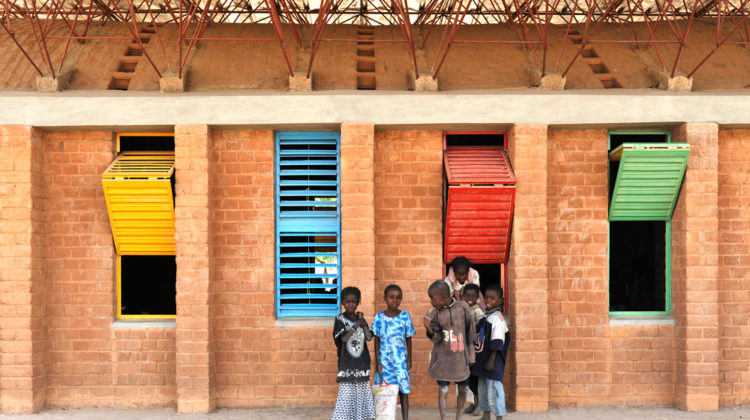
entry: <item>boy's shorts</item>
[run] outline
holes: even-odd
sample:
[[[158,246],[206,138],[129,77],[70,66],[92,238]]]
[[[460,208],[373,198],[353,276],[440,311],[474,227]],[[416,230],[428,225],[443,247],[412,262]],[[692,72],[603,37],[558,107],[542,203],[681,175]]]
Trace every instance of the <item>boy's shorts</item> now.
[[[458,382],[455,382],[456,385],[467,386],[469,386],[470,382],[470,377],[466,379],[466,380]],[[451,385],[449,381],[437,381],[438,386],[442,387]]]

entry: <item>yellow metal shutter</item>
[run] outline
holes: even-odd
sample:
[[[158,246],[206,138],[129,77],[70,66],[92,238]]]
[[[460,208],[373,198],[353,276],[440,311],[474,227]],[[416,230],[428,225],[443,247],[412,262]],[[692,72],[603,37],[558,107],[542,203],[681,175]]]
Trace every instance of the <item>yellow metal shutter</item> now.
[[[102,176],[102,182],[116,251],[118,255],[175,255],[175,217],[171,177],[174,172],[174,152],[124,152],[109,166]]]

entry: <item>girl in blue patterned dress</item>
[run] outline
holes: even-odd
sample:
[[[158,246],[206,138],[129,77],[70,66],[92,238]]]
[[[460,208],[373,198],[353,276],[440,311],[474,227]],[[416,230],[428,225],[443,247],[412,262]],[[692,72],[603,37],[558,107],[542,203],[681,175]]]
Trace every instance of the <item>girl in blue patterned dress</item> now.
[[[375,367],[374,384],[385,382],[392,385],[398,385],[402,411],[402,420],[408,420],[409,405],[408,398],[410,391],[410,377],[409,373],[412,363],[412,342],[411,337],[416,334],[409,312],[399,310],[403,294],[401,289],[398,285],[392,284],[385,288],[384,297],[387,309],[378,313],[373,320],[372,331],[375,336],[375,350],[376,358]]]

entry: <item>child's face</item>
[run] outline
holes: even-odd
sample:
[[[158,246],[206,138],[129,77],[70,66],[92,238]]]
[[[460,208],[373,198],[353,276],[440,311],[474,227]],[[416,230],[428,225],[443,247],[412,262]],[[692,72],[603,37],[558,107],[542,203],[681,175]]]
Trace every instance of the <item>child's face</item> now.
[[[485,302],[487,309],[495,309],[499,307],[502,303],[502,299],[496,291],[492,290],[487,290],[485,293]]]
[[[478,293],[474,290],[468,290],[463,292],[462,299],[470,306],[471,306],[475,305],[478,299]]]
[[[457,281],[461,284],[463,284],[467,281],[468,277],[469,271],[468,267],[461,267],[463,268],[454,269],[454,276]]]
[[[387,305],[388,309],[393,310],[398,310],[399,307],[402,300],[402,292],[397,289],[389,289],[384,298],[385,302]]]
[[[446,306],[450,303],[450,295],[447,293],[443,294],[439,293],[429,294],[432,306],[436,309],[440,309]]]
[[[349,294],[342,299],[342,304],[345,313],[351,315],[355,313],[359,303],[359,300],[353,295]]]

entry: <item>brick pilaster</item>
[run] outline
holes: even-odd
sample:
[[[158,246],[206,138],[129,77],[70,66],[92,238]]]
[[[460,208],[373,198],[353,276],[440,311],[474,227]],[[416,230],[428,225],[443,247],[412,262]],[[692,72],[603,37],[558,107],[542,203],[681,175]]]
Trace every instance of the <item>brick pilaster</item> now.
[[[46,340],[44,294],[44,224],[41,133],[32,127],[24,126],[0,126],[0,326],[0,409],[4,413],[33,413],[43,408],[45,401],[45,356]]]
[[[673,133],[673,141],[690,143],[691,149],[684,180],[673,218],[672,233],[672,260],[673,310],[676,327],[676,372],[675,403],[679,408],[687,410],[714,410],[718,408],[719,395],[718,264],[718,125],[714,123],[686,123],[676,128]]]
[[[547,125],[514,125],[509,134],[510,156],[517,180],[512,240],[509,261],[509,309],[514,348],[511,349],[516,362],[510,368],[514,375],[512,398],[511,403],[518,411],[533,412],[547,411],[549,404],[548,282],[547,227],[547,162],[548,158],[547,143]]]
[[[379,302],[382,291],[375,290],[375,250],[374,167],[374,125],[367,123],[343,123],[341,127],[341,212],[342,250],[342,286],[356,286],[361,290],[363,298],[360,308],[371,322]]]
[[[209,183],[209,164],[211,149],[211,135],[208,125],[184,125],[175,127],[176,215],[177,312],[176,329],[176,376],[178,413],[208,413],[216,407],[213,391],[215,367],[212,345],[210,264],[211,266]]]

